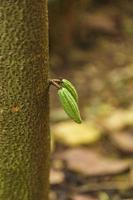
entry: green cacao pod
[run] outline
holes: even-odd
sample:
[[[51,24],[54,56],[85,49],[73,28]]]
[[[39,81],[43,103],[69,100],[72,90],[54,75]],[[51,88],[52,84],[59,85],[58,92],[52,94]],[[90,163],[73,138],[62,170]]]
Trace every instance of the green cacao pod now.
[[[69,90],[63,87],[62,88],[58,90],[58,93],[61,104],[63,106],[64,110],[70,118],[74,120],[77,123],[81,123],[81,119],[79,110],[77,102],[76,103],[75,99],[69,91]]]
[[[71,94],[75,100],[77,103],[78,101],[78,95],[76,90],[74,86],[71,82],[66,79],[62,79],[61,84],[61,86],[67,89]]]

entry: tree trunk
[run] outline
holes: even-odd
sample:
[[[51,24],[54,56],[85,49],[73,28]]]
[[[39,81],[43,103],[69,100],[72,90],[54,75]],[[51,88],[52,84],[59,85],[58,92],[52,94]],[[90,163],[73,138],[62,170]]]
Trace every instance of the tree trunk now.
[[[49,133],[48,102],[48,30],[47,7],[47,0],[0,0],[0,67],[1,75],[0,92],[1,96],[0,105],[0,200],[48,200],[48,185],[50,141]]]

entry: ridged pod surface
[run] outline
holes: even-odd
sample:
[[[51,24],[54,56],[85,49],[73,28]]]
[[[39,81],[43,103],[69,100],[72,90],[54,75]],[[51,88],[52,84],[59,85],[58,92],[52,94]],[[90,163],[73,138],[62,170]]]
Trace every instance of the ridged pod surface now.
[[[78,101],[78,95],[76,90],[74,86],[71,82],[66,79],[62,79],[61,83],[62,87],[66,88],[71,94],[74,98],[77,103]]]
[[[58,93],[60,101],[64,109],[68,116],[72,119],[77,123],[81,123],[81,119],[79,109],[77,103],[74,98],[69,91],[69,90],[66,89],[66,88],[62,88],[58,90]]]

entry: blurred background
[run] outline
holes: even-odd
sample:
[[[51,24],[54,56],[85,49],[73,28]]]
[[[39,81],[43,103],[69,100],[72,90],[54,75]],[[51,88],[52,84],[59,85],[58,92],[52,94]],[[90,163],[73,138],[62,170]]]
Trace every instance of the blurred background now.
[[[51,129],[52,145],[51,143],[52,159],[50,181],[51,187],[50,200],[110,200],[133,199],[133,0],[49,0],[49,29],[50,51],[50,78],[64,78],[70,80],[75,86],[79,95],[79,105],[83,122],[80,126],[76,124],[68,118],[61,106],[57,94],[57,89],[51,85],[50,92],[50,111]]]

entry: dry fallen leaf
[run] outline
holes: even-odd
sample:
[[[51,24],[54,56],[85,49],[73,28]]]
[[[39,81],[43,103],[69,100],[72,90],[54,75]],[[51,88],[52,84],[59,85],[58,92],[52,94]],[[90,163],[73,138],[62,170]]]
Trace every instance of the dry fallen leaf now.
[[[64,152],[60,155],[60,158],[65,161],[69,169],[78,173],[89,176],[97,176],[114,175],[119,174],[128,170],[130,166],[129,167],[129,162],[121,160],[116,159],[112,160],[113,159],[106,158],[91,150],[89,150],[86,148],[76,148],[78,149],[74,149],[68,150]]]
[[[56,125],[52,126],[51,131],[53,133],[54,137],[55,140],[62,143],[72,147],[77,146],[84,144],[89,144],[94,143],[99,140],[102,135],[100,128],[96,127],[97,126],[91,123],[83,122],[83,123],[79,125],[75,123],[71,122],[61,122],[63,123],[59,123]]]
[[[72,200],[99,200],[95,198],[90,196],[84,195],[74,195],[72,198]]]
[[[133,153],[133,133],[126,131],[120,131],[122,132],[113,133],[115,134],[110,134],[110,137],[112,141],[116,146],[117,148],[124,152],[129,153]]]
[[[64,176],[63,172],[52,169],[51,168],[50,175],[50,183],[53,184],[61,184],[59,183],[63,182],[64,178]]]
[[[129,108],[131,109],[124,110],[120,109],[122,110],[118,110],[111,113],[113,114],[109,114],[111,115],[109,116],[102,122],[104,127],[109,130],[112,131],[116,131],[120,130],[126,126],[129,125],[127,126],[132,126],[133,124],[133,108]]]

